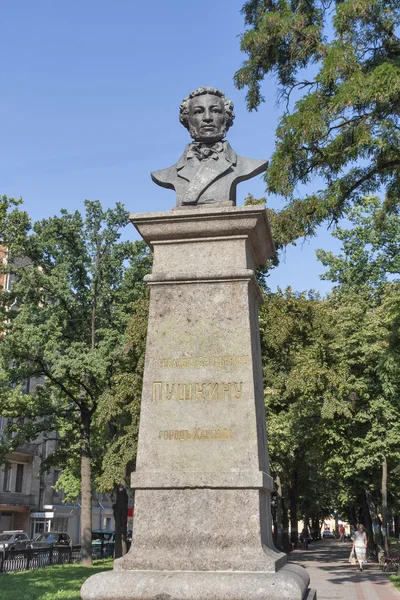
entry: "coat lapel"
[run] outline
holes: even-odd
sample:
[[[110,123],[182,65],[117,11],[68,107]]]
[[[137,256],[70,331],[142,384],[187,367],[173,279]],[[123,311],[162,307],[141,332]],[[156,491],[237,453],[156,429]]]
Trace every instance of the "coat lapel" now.
[[[196,158],[192,158],[188,159],[187,154],[191,144],[188,144],[185,149],[183,154],[180,158],[176,165],[177,171],[178,176],[188,181],[192,179],[196,172],[200,168],[201,162]]]
[[[215,180],[229,169],[234,164],[236,164],[236,155],[230,146],[228,142],[224,142],[224,150],[220,155],[218,160],[211,159],[200,161],[196,158],[187,159],[188,144],[183,155],[177,164],[177,168],[178,176],[186,179],[189,183],[183,199],[183,204],[192,204],[196,203],[200,196]]]

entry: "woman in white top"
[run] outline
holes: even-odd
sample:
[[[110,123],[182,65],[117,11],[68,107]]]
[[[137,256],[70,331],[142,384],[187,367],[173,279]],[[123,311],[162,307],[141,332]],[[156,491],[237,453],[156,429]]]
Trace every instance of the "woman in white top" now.
[[[357,530],[354,535],[353,546],[353,550],[355,550],[356,556],[359,563],[359,567],[362,572],[363,569],[363,563],[366,562],[366,550],[368,542],[367,534],[366,534],[364,526],[360,524]]]

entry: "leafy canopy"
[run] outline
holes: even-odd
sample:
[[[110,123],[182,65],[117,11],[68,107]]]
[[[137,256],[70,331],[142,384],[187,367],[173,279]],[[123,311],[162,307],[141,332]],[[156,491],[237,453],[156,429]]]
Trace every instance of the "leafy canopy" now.
[[[247,0],[242,9],[248,28],[241,37],[241,49],[249,56],[234,76],[238,89],[247,88],[247,105],[250,110],[257,109],[262,101],[262,82],[268,74],[276,77],[281,99],[286,100],[286,108],[276,131],[276,148],[266,174],[267,190],[283,196],[289,202],[282,214],[286,219],[292,238],[313,233],[316,225],[327,219],[338,220],[346,206],[359,202],[363,196],[385,189],[387,208],[398,203],[400,195],[400,93],[400,41],[397,34],[400,23],[400,4],[395,0],[348,0],[342,1],[306,0]],[[298,195],[299,186],[310,184],[317,177],[322,183],[322,189],[310,194]]]
[[[150,259],[145,243],[121,241],[121,230],[128,223],[128,213],[120,203],[113,209],[104,210],[98,201],[85,201],[86,214],[61,211],[61,215],[43,220],[34,224],[30,235],[22,236],[25,225],[21,220],[19,244],[10,244],[14,231],[7,229],[4,240],[9,249],[8,263],[2,267],[14,280],[11,291],[0,294],[0,311],[6,330],[0,345],[1,377],[1,411],[17,434],[9,443],[14,444],[34,438],[41,432],[56,432],[58,442],[56,455],[48,459],[66,470],[58,485],[65,483],[69,491],[76,496],[80,454],[84,452],[90,455],[95,472],[99,468],[108,432],[97,425],[100,403],[104,408],[103,396],[111,395],[122,372],[132,369],[125,351],[127,328],[132,315],[133,304],[145,294],[144,274],[149,271]],[[30,393],[26,395],[26,380],[34,381]]]

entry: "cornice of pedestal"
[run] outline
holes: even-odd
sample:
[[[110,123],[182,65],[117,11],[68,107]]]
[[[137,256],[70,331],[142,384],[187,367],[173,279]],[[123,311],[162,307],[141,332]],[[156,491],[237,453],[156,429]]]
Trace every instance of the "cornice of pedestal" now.
[[[273,492],[273,481],[270,475],[261,471],[171,471],[137,471],[131,474],[131,484],[134,489],[159,489],[200,488],[212,488],[221,489],[225,488],[234,489],[249,489],[253,488],[265,490],[269,492]]]
[[[264,296],[258,285],[254,272],[250,269],[238,269],[235,271],[231,271],[227,273],[203,272],[200,273],[196,271],[191,272],[189,271],[179,274],[154,273],[146,275],[144,279],[148,285],[152,286],[165,285],[171,285],[196,284],[247,281],[251,283],[251,287],[259,304],[264,303]]]
[[[154,245],[163,242],[177,242],[187,240],[225,238],[243,236],[249,239],[254,257],[258,265],[264,264],[267,259],[275,254],[275,249],[265,208],[260,206],[226,207],[218,207],[207,205],[194,208],[152,213],[132,214],[129,219],[152,250]]]

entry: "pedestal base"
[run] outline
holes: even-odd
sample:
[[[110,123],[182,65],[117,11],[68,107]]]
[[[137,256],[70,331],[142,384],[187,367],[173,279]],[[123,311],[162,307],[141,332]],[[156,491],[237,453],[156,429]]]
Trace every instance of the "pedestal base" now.
[[[224,571],[220,572],[200,571],[115,571],[96,574],[87,580],[81,588],[82,600],[241,600],[316,600],[316,591],[308,589],[309,575],[305,569],[296,565],[287,565],[278,572],[242,572]]]
[[[135,513],[131,549],[124,558],[116,562],[114,571],[96,574],[82,586],[83,600],[305,600],[315,600],[315,593],[308,591],[309,577],[306,570],[295,565],[285,565],[287,556],[275,550],[272,538],[270,494],[273,488],[269,467],[265,419],[264,390],[258,317],[262,295],[256,281],[255,269],[275,252],[265,210],[259,206],[236,207],[208,206],[199,210],[188,209],[131,216],[131,221],[154,252],[153,271],[146,279],[150,287],[150,303],[136,468],[131,484],[135,491]]]

